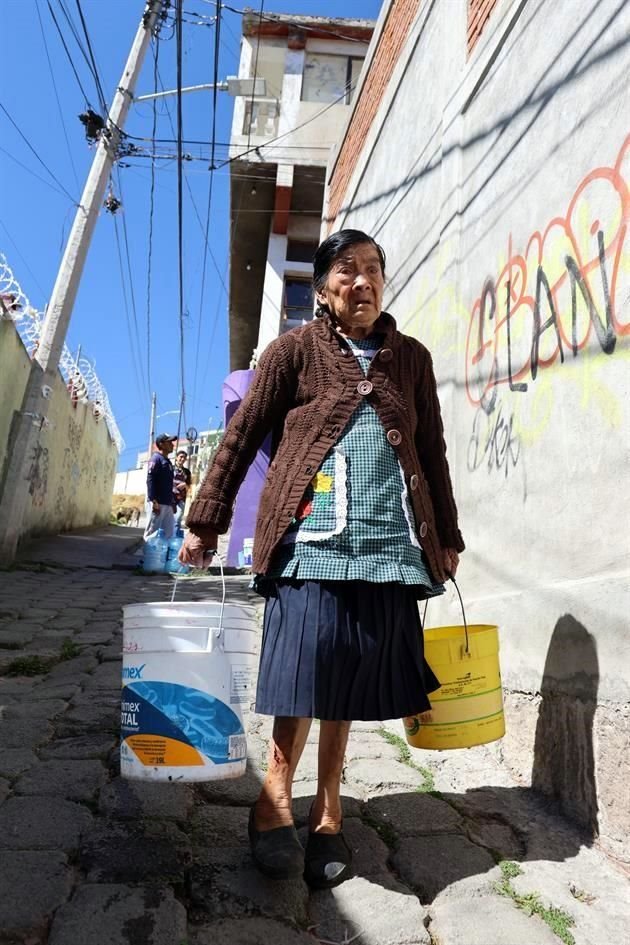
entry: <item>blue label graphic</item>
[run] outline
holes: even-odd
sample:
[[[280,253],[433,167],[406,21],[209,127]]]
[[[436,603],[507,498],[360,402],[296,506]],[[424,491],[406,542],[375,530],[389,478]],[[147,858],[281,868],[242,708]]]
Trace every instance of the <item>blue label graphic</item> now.
[[[199,690],[173,683],[141,681],[123,687],[121,716],[123,738],[133,735],[144,734],[163,736],[192,746],[217,764],[234,761],[229,752],[230,736],[244,734],[243,726],[235,712],[218,698]]]

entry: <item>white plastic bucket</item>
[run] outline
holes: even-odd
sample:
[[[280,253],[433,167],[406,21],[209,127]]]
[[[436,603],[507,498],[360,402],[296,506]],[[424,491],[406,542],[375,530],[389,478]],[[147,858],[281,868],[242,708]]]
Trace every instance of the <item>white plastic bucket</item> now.
[[[124,606],[121,723],[121,774],[125,778],[166,781],[206,781],[240,777],[245,771],[247,755],[242,706],[251,700],[255,670],[256,624],[254,608],[225,603],[225,584],[223,580],[223,600],[219,603],[153,603]]]

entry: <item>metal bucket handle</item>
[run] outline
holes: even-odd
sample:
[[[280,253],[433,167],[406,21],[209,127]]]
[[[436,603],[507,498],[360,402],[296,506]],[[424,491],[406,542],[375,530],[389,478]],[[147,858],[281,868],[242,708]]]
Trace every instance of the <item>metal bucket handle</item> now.
[[[461,605],[465,636],[465,645],[462,652],[468,659],[471,655],[469,641],[469,637],[468,628],[462,596],[454,576],[447,572],[447,576],[452,582],[455,587]],[[425,606],[422,618],[422,624],[424,628],[427,609],[428,607],[428,598],[425,603]]]
[[[214,648],[215,638],[221,647],[223,647],[224,615],[226,596],[226,585],[223,562],[221,556],[215,551],[207,553],[211,555],[208,565],[208,567],[215,557],[219,562],[222,590],[221,607],[219,617],[219,627],[208,627],[208,637],[206,649],[207,652],[212,652]],[[177,590],[177,586],[179,578],[176,574],[171,597],[171,603],[174,602]]]

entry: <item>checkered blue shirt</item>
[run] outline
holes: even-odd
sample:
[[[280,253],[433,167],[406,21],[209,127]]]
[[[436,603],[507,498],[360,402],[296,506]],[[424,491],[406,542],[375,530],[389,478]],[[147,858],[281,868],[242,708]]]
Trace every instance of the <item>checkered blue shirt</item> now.
[[[413,524],[414,520],[401,467],[376,412],[367,400],[363,400],[353,414],[341,438],[328,454],[308,488],[266,576],[333,581],[393,582],[420,586],[419,596],[434,596],[444,592],[444,586],[434,582],[428,568]],[[380,345],[380,340],[374,336],[363,340],[347,340],[350,348],[365,374]]]

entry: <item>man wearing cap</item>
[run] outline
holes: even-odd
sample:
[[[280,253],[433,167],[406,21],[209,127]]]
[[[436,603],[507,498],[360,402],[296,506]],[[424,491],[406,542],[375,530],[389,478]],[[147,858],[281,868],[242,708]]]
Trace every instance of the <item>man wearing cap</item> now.
[[[149,507],[149,516],[143,539],[147,541],[157,534],[159,529],[163,530],[165,538],[169,539],[174,536],[175,528],[173,501],[173,489],[174,473],[172,464],[168,457],[172,451],[176,437],[165,434],[160,434],[155,441],[156,450],[149,461],[147,473],[147,496]]]

